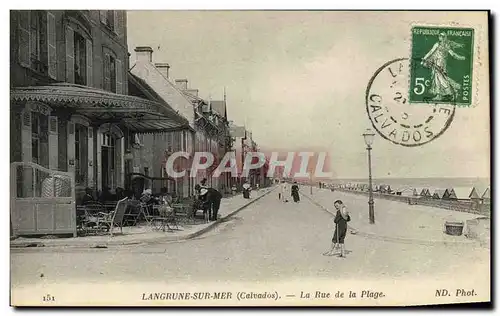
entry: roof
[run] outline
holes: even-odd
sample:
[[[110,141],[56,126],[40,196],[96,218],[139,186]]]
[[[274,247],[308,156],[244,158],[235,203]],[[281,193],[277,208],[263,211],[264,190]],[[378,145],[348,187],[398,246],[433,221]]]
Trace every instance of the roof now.
[[[148,85],[146,81],[133,74],[130,72],[128,72],[128,77],[129,83],[135,86],[143,92],[149,100],[157,102],[162,104],[164,109],[170,113],[175,117],[187,124],[190,124],[186,118],[179,114],[150,86]]]
[[[153,89],[142,79],[129,72],[128,73],[128,78],[129,84],[132,84],[141,90],[148,98],[148,99],[160,102],[167,103],[156,93],[157,92]]]
[[[219,101],[215,100],[217,101],[211,101],[210,104],[213,111],[217,114],[222,117],[227,118],[227,112],[226,105],[226,101]]]
[[[404,187],[400,187],[395,190],[397,192],[402,192],[409,191],[413,192],[413,189],[412,188],[407,186],[402,186]]]
[[[52,85],[40,86],[17,87],[11,88],[10,95],[11,100],[20,101],[37,101],[46,103],[52,107],[61,108],[70,108],[75,112],[87,116],[95,121],[105,123],[118,121],[124,124],[130,131],[139,132],[179,129],[188,126],[188,121],[170,108],[161,103],[133,96],[118,94],[95,88],[80,85],[64,83],[50,84]]]

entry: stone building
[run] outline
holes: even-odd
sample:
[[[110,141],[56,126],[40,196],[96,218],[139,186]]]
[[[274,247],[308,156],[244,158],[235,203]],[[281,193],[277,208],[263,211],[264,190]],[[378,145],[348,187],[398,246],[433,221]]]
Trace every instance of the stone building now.
[[[140,135],[144,150],[139,151],[134,155],[135,163],[143,168],[148,168],[155,177],[165,176],[166,172],[161,170],[162,157],[166,158],[174,152],[179,151],[185,151],[190,154],[190,158],[180,164],[180,170],[188,169],[184,178],[177,180],[180,195],[186,197],[194,192],[194,186],[204,178],[208,180],[206,184],[223,191],[227,186],[228,176],[224,175],[220,178],[213,178],[212,173],[216,164],[210,169],[199,172],[195,175],[190,175],[189,170],[195,152],[210,152],[215,156],[216,162],[221,160],[226,151],[230,148],[226,106],[226,101],[208,101],[201,98],[197,89],[190,88],[187,79],[171,79],[169,63],[153,63],[153,50],[149,47],[135,47],[136,59],[130,70],[131,80],[129,85],[136,87],[133,91],[150,91],[147,95],[135,92],[131,94],[159,102],[172,109],[188,123],[180,129],[174,129],[161,134],[155,133],[144,133]]]
[[[127,79],[129,66],[128,62],[126,12],[109,10],[32,10],[28,11],[11,11],[10,42],[11,46],[10,67],[11,83],[10,91],[11,111],[11,161],[32,162],[49,169],[75,173],[76,191],[81,192],[86,187],[92,187],[98,190],[108,187],[112,189],[125,186],[125,154],[133,143],[136,133],[183,127],[187,123],[174,112],[156,102],[128,95]],[[18,178],[18,186],[25,196],[35,196],[40,193],[32,190],[41,179],[33,179],[29,172]]]

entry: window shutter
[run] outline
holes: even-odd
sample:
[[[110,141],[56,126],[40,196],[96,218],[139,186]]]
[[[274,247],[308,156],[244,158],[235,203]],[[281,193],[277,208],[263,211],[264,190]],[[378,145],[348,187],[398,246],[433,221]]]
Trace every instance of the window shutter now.
[[[120,15],[121,15],[118,10],[114,10],[113,13],[114,16],[113,21],[114,22],[113,29],[116,34],[119,34],[120,31],[119,26],[120,28],[119,21]]]
[[[107,16],[107,10],[101,10],[99,11],[100,15],[100,19],[101,23],[106,24]]]
[[[31,63],[31,58],[34,58],[38,60],[40,56],[39,55],[40,52],[37,50],[38,46],[38,31],[40,26],[38,24],[38,15],[37,11],[32,11],[34,12],[30,12],[30,29],[29,27],[30,35],[30,45],[29,49],[30,53],[30,61]]]
[[[23,126],[27,128],[31,128],[31,111],[24,111],[22,116],[23,118]]]
[[[66,82],[70,83],[74,83],[74,62],[75,64],[74,55],[74,32],[72,28],[68,26],[66,28]]]
[[[92,46],[92,41],[91,41],[87,39],[86,42],[86,68],[87,66],[86,73],[86,85],[90,87],[94,87],[93,83],[92,68],[93,57],[92,52],[93,51]]]
[[[19,37],[18,35],[19,43],[18,42],[19,47],[18,54],[19,62],[22,66],[29,67],[30,65],[30,11],[26,10],[21,10],[23,11],[19,11]]]
[[[105,57],[104,62],[104,77],[103,75],[104,81],[104,90],[108,90],[107,91],[111,90],[110,87],[110,58],[109,54],[105,54],[104,57]]]
[[[88,155],[87,159],[88,169],[88,186],[92,186],[94,182],[94,162],[93,164],[94,158],[94,150],[93,133],[93,129],[92,127],[88,127],[88,131],[87,135],[88,137],[87,141],[88,147]]]
[[[49,123],[48,121],[49,129],[48,143],[49,159],[49,168],[52,169],[58,169],[58,147],[59,149],[58,140],[58,121],[57,116],[50,116],[48,117]]]
[[[58,128],[57,127],[58,123],[57,116],[49,116],[49,132],[52,133],[56,133],[58,132]]]
[[[68,122],[67,125],[68,129],[67,144],[67,157],[68,171],[73,171],[75,167],[75,126],[73,122]]]
[[[42,72],[47,74],[48,70],[48,11],[38,11],[36,18],[38,19],[39,33],[39,59],[43,65]]]
[[[121,94],[123,93],[122,88],[122,75],[123,77],[122,63],[120,60],[116,59],[115,62],[116,66],[116,92],[117,94]]]
[[[70,122],[68,122],[68,131],[69,135],[73,135],[75,132],[75,127],[74,123]]]
[[[56,26],[55,17],[52,13],[48,12],[47,15],[47,46],[48,52],[47,57],[48,73],[51,78],[56,79],[57,75],[57,64],[56,41]]]

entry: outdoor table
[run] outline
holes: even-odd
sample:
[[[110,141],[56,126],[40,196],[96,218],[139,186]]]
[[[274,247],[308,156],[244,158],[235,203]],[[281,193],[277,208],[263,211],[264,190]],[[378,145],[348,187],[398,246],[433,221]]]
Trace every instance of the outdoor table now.
[[[165,231],[165,227],[167,227],[169,231],[172,231],[172,229],[168,223],[172,223],[176,224],[175,221],[175,212],[173,208],[165,204],[162,205],[155,205],[154,204],[153,209],[158,211],[159,215],[160,216],[155,216],[151,217],[151,219],[150,223],[154,230],[155,229],[161,229],[164,233]],[[155,226],[158,222],[159,226]]]

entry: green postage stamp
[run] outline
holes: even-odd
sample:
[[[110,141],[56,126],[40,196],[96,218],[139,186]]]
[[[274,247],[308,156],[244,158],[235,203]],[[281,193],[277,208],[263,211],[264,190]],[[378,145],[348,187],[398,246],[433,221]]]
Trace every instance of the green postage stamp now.
[[[412,52],[410,80],[410,102],[417,103],[450,103],[460,106],[471,106],[472,89],[474,30],[470,28],[414,26],[412,30]]]

